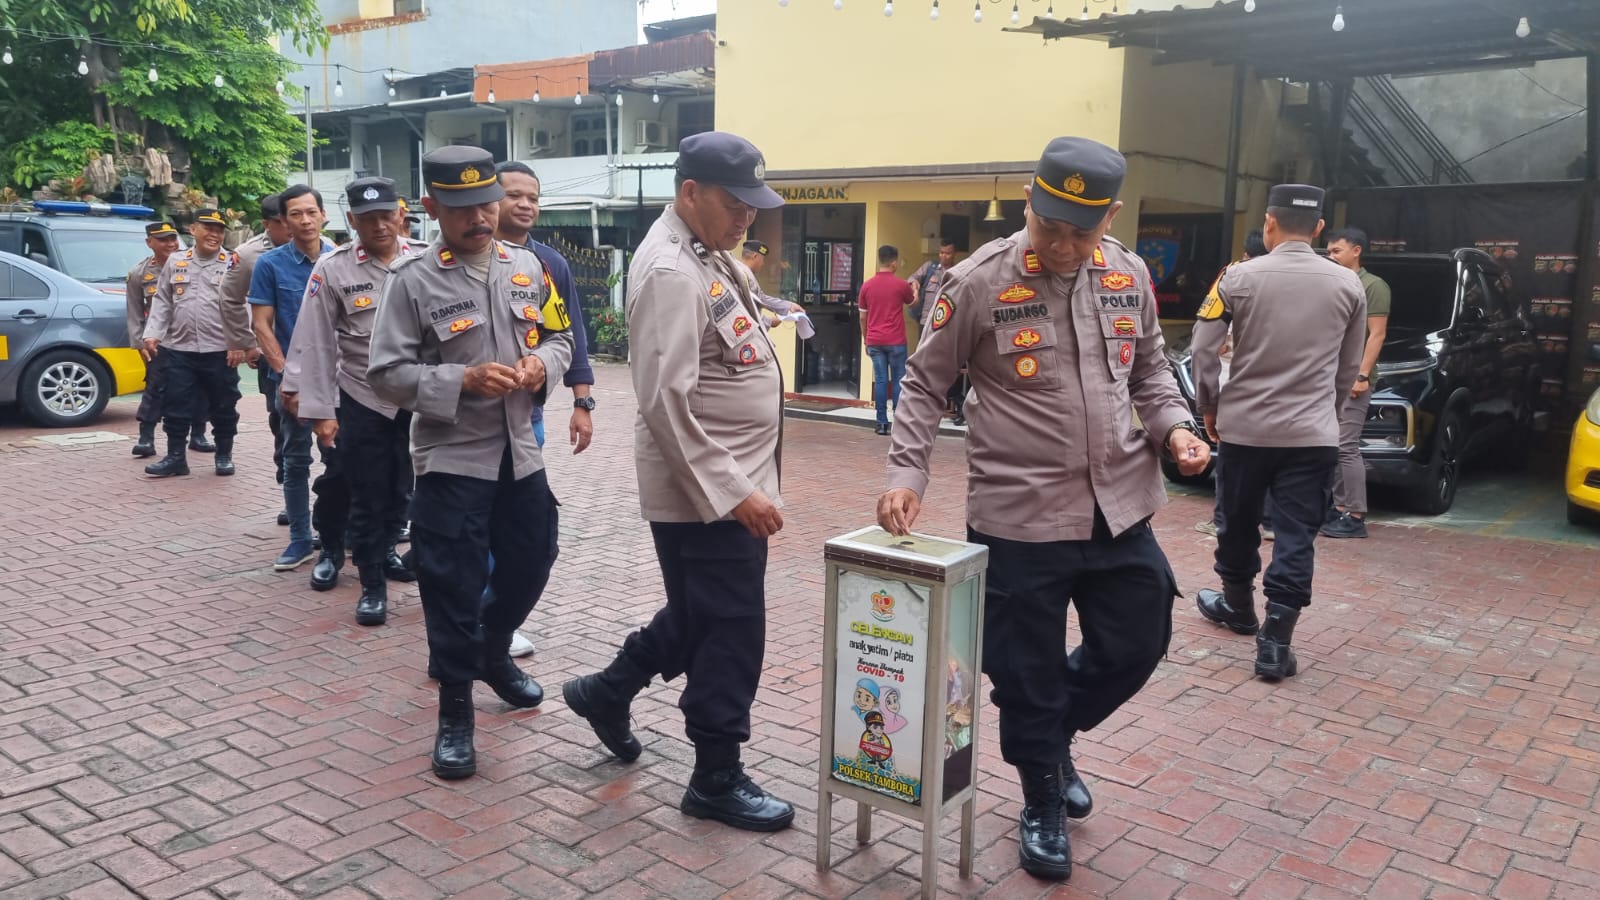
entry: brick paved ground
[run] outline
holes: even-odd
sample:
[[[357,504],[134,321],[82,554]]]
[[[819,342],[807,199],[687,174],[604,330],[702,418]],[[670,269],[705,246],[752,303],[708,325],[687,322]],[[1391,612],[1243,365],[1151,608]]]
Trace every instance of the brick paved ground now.
[[[415,591],[404,589],[388,628],[353,626],[354,578],[327,594],[308,589],[308,570],[274,575],[268,563],[283,546],[259,400],[247,398],[239,477],[143,482],[125,441],[64,449],[31,441],[39,432],[11,417],[0,429],[0,647],[0,897],[231,897],[908,896],[916,892],[918,830],[880,816],[877,844],[855,846],[848,802],[831,825],[837,870],[819,876],[813,862],[823,539],[864,523],[880,483],[883,441],[864,429],[806,421],[787,424],[787,527],[772,549],[768,656],[748,761],[764,783],[802,808],[791,832],[759,837],[684,818],[675,807],[692,760],[670,688],[652,687],[634,707],[647,754],[632,767],[610,762],[556,698],[537,711],[513,711],[478,689],[480,775],[448,785],[428,773],[433,707]],[[1079,745],[1099,810],[1072,832],[1077,870],[1060,897],[1593,897],[1600,888],[1600,679],[1597,557],[1593,550],[1427,530],[1376,527],[1374,541],[1322,544],[1316,604],[1296,636],[1304,673],[1276,688],[1250,678],[1251,642],[1211,628],[1180,600],[1171,654],[1142,695]],[[599,377],[600,433],[594,450],[577,458],[555,449],[552,480],[564,504],[562,557],[536,619],[539,653],[528,667],[548,687],[605,662],[623,635],[661,602],[657,571],[636,507],[630,458],[631,402],[624,370],[609,367]],[[974,878],[963,883],[947,863],[943,883],[950,894],[1033,898],[1050,889],[1016,870],[1017,784],[987,742]],[[1208,583],[1210,541],[1189,529],[1207,511],[1202,498],[1179,497],[1156,523],[1186,593]],[[926,531],[959,534],[961,444],[942,440]],[[133,404],[121,401],[98,427],[131,434]],[[954,859],[952,821],[942,847]]]

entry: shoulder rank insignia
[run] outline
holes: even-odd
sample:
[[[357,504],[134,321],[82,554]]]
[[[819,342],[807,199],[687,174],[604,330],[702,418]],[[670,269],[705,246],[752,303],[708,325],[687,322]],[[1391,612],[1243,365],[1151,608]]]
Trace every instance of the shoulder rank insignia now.
[[[1025,271],[1029,274],[1039,274],[1043,272],[1043,267],[1035,251],[1030,249],[1024,252],[1024,263]]]
[[[509,262],[511,257],[503,242],[496,241],[496,252],[499,260]]]
[[[1092,254],[1092,264],[1097,267],[1107,267],[1107,262],[1102,247],[1097,245]]]
[[[691,239],[691,248],[699,259],[704,260],[710,257],[710,252],[704,243],[697,238]]]
[[[439,264],[443,267],[452,267],[455,263],[455,258],[453,252],[447,248],[441,247],[438,253]]]

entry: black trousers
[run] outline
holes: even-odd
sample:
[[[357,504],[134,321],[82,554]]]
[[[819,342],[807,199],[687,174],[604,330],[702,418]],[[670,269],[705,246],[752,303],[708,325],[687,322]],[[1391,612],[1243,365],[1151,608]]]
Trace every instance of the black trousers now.
[[[442,684],[465,684],[477,677],[485,650],[502,653],[509,645],[512,633],[534,608],[546,584],[557,554],[558,505],[542,470],[519,480],[513,478],[508,448],[495,481],[438,473],[418,476],[411,509],[413,566],[417,575],[431,658]],[[495,596],[485,605],[480,600],[486,583],[492,584]],[[497,561],[491,577],[488,571],[488,554],[492,550]]]
[[[272,435],[274,448],[273,457],[275,468],[276,483],[281,485],[284,480],[283,445],[281,431],[281,417],[276,400],[277,383],[269,377],[270,368],[264,356],[257,363],[257,384],[267,409],[269,430]]]
[[[338,411],[340,452],[346,462],[345,475],[349,491],[348,543],[356,566],[381,565],[406,522],[408,501],[413,483],[413,472],[409,450],[410,411],[400,410],[393,420],[373,410],[342,391]]]
[[[1215,487],[1213,524],[1220,530],[1225,520],[1225,513],[1222,508],[1222,491],[1220,486],[1224,477],[1224,461],[1220,446],[1218,450],[1213,456],[1214,460],[1213,474]],[[1274,529],[1274,502],[1269,488],[1264,501],[1260,521],[1261,527],[1270,530]]]
[[[217,439],[231,441],[236,434],[239,417],[236,405],[241,396],[237,368],[226,365],[226,351],[201,352],[161,349],[157,357],[168,357],[164,365],[163,427],[167,436],[188,440],[194,410],[198,407],[206,410],[213,425],[213,434]]]
[[[1006,762],[1018,766],[1052,765],[1067,761],[1070,735],[1096,727],[1143,687],[1168,649],[1176,584],[1168,562],[1147,521],[1113,538],[1097,511],[1094,537],[1087,541],[1019,542],[985,535],[969,528],[969,541],[989,547],[983,642],[983,668],[993,684],[991,699],[998,709],[1001,754]],[[1065,647],[1068,605],[1076,606],[1083,643],[1068,653]]]
[[[710,523],[650,523],[668,601],[647,626],[627,636],[620,654],[643,672],[669,680],[683,674],[687,679],[678,704],[685,718],[687,736],[700,748],[719,747],[735,751],[750,738],[750,712],[759,682],[765,647],[765,605],[764,582],[768,557],[768,540],[754,537],[735,520]]]
[[[1273,525],[1276,537],[1272,561],[1263,579],[1263,592],[1267,600],[1300,609],[1310,604],[1314,566],[1314,539],[1325,518],[1326,488],[1338,458],[1338,447],[1263,448],[1224,443],[1221,447],[1222,458],[1226,460],[1227,476],[1218,480],[1219,527],[1214,569],[1225,584],[1251,585],[1261,568],[1259,526],[1263,501],[1269,491],[1274,502]]]
[[[145,385],[136,414],[136,420],[144,424],[156,425],[163,420],[163,403],[166,386],[165,364],[167,357],[165,353],[158,353],[155,359],[146,363]],[[203,433],[207,419],[207,409],[203,396],[199,396],[191,416],[191,426],[196,434]]]
[[[346,545],[346,535],[351,506],[351,492],[345,472],[341,440],[336,440],[334,447],[326,447],[317,442],[317,448],[324,469],[310,484],[314,496],[311,519],[313,528],[322,541],[325,550],[343,551]]]

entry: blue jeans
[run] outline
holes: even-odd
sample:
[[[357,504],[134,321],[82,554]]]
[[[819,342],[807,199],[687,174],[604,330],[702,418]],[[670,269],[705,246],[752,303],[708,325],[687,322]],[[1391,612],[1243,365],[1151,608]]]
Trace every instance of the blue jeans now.
[[[283,461],[283,476],[282,483],[285,507],[289,517],[290,542],[308,542],[312,541],[309,477],[313,439],[312,426],[308,420],[304,422],[284,410],[281,395],[275,394],[275,401],[281,417],[280,429]]]
[[[907,352],[906,344],[894,345],[869,345],[866,350],[873,365],[874,378],[873,385],[873,395],[876,411],[877,423],[883,425],[888,423],[887,408],[891,401],[897,406],[900,382],[904,374]]]

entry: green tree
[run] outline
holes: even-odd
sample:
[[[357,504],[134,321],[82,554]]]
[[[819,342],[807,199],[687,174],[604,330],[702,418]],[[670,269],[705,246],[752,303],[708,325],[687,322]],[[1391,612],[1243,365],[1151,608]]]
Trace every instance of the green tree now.
[[[0,29],[7,29],[15,62],[0,72],[0,137],[16,170],[18,151],[32,138],[63,122],[92,123],[109,141],[97,149],[124,157],[149,146],[168,150],[178,175],[218,197],[222,204],[250,208],[259,196],[281,187],[288,160],[299,146],[300,127],[274,90],[287,65],[268,42],[281,35],[304,49],[326,42],[315,0],[57,0],[0,0]],[[87,76],[76,73],[80,58],[87,66]],[[60,152],[82,152],[76,143]],[[80,140],[84,131],[66,132]],[[147,77],[153,67],[158,80]]]

